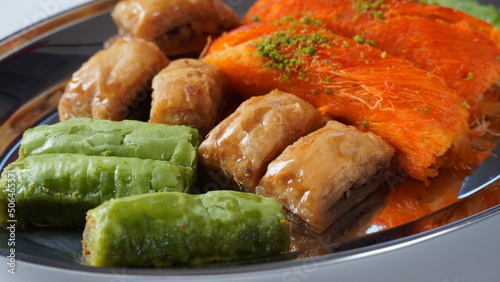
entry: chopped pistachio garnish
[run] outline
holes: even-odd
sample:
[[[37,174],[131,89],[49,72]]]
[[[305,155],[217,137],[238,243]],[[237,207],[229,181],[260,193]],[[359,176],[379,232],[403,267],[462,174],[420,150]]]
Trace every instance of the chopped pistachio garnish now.
[[[357,42],[363,42],[364,40],[362,36],[360,35],[356,35],[352,37],[353,40]]]
[[[306,15],[307,16],[302,17],[300,20],[301,23],[311,24],[314,25],[321,25],[323,21],[311,18],[310,17]]]
[[[326,77],[326,82],[329,83],[332,81],[331,78],[332,77]]]
[[[251,20],[255,22],[259,22],[261,19],[262,18],[258,15],[253,15],[255,16],[252,16]]]
[[[311,55],[315,52],[315,48],[311,46],[307,47],[304,49],[304,51],[307,55]]]
[[[326,94],[332,94],[331,90],[327,88],[325,88],[324,91]]]
[[[470,105],[466,102],[463,102],[460,104],[463,108],[470,109]]]
[[[371,13],[375,19],[382,19],[384,16],[383,10],[390,8],[390,5],[382,3],[385,1],[381,0],[352,0],[353,2],[353,7],[352,5],[353,10],[357,12],[358,14],[362,14]]]
[[[467,79],[473,79],[475,75],[474,72],[469,72],[467,76]]]
[[[312,89],[311,91],[313,96],[314,94],[316,96],[318,94],[316,89]]]
[[[386,50],[385,52],[384,50],[381,54],[381,58],[384,58],[382,59],[386,58],[387,54]]]
[[[375,40],[365,40],[362,35],[355,35],[352,39],[357,42],[363,44],[367,44],[371,46],[376,47],[376,43]]]
[[[304,64],[303,59],[306,56],[311,56],[316,52],[316,48],[331,38],[327,37],[318,34],[309,35],[301,34],[293,34],[291,35],[284,32],[278,32],[269,37],[264,35],[254,46],[256,47],[256,55],[261,58],[267,59],[265,66],[275,69],[280,70],[284,78],[288,79],[293,72],[298,72],[302,64]],[[287,48],[293,48],[298,51],[288,53],[283,51]],[[299,73],[300,78],[305,79],[305,73]]]
[[[428,114],[429,110],[426,108],[424,108],[423,111],[424,114]]]

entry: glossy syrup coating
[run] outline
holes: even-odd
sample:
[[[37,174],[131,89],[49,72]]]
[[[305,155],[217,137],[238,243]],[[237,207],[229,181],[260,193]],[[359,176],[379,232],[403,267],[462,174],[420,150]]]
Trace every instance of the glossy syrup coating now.
[[[155,44],[139,39],[121,38],[114,41],[110,47],[96,53],[73,74],[60,100],[58,109],[60,120],[65,120],[77,117],[90,117],[96,119],[104,119],[118,121],[125,119],[136,105],[136,100],[145,99],[150,92],[150,84],[152,79],[169,61],[158,48]]]
[[[226,79],[219,67],[194,59],[179,59],[172,62],[155,76],[152,83],[153,88],[151,109],[149,122],[154,123],[160,123],[174,125],[187,125],[198,129],[203,136],[205,135],[215,126],[218,119],[219,111],[224,95],[224,89],[226,85]]]
[[[395,150],[379,137],[372,133],[363,132],[351,126],[347,126],[335,121],[329,121],[325,126],[303,137],[288,147],[275,159],[270,163],[264,176],[260,181],[255,190],[257,194],[277,199],[281,204],[309,228],[315,232],[320,233],[341,216],[350,217],[346,212],[361,201],[385,181],[384,174],[389,167]]]
[[[205,46],[209,37],[216,37],[226,31],[238,26],[240,22],[237,14],[223,0],[171,0],[167,1],[161,0],[125,0],[117,3],[112,12],[113,19],[118,27],[120,35],[141,38],[157,44],[166,56],[183,57],[187,55],[199,54]]]
[[[267,165],[289,145],[302,136],[326,124],[326,119],[308,103],[294,95],[276,90],[266,95],[251,98],[242,103],[237,110],[221,122],[212,130],[201,144],[198,150],[199,167],[209,173],[220,174],[232,180],[244,190],[252,192],[260,179],[264,175]]]

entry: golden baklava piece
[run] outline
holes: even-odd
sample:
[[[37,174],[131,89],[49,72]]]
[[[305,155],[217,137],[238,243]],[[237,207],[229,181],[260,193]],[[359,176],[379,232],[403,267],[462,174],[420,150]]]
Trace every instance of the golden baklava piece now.
[[[238,26],[240,22],[237,14],[222,0],[140,0],[125,0],[117,3],[112,12],[113,19],[119,29],[119,34],[136,37],[155,42],[166,55],[179,57],[189,55],[196,55],[200,53],[207,43],[207,37],[217,37],[222,33]]]

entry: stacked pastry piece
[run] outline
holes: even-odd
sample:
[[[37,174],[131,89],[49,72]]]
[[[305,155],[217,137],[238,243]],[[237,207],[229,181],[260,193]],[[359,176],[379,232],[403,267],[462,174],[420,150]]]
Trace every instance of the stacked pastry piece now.
[[[328,121],[308,103],[292,94],[274,91],[266,95],[248,99],[232,114],[213,129],[202,143],[198,151],[200,167],[204,170],[201,175],[211,176],[204,182],[209,183],[222,178],[227,179],[242,190],[277,199],[289,212],[289,218],[298,223],[304,224],[313,231],[320,233],[342,216],[348,216],[347,211],[359,203],[385,181],[384,174],[390,166],[394,151],[392,147],[375,134],[363,132],[335,121]]]
[[[221,0],[176,1],[146,0],[126,0],[117,3],[112,13],[113,18],[118,27],[120,37],[110,40],[107,48],[95,54],[72,76],[59,103],[59,112],[61,121],[76,117],[116,120],[131,119],[148,120],[153,123],[176,124],[193,126],[204,134],[214,126],[216,121],[225,83],[223,75],[217,67],[189,58],[199,55],[208,42],[208,38],[218,36],[223,32],[239,25],[239,20],[235,12]],[[170,63],[170,59],[179,59]]]

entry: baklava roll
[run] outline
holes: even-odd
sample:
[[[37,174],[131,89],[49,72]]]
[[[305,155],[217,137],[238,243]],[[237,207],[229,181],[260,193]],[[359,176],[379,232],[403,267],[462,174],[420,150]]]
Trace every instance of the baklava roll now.
[[[186,126],[162,125],[130,120],[126,120],[117,122],[105,120],[93,120],[89,118],[76,118],[49,125],[42,125],[26,130],[21,141],[19,152],[19,157],[24,158],[30,155],[57,154],[79,154],[91,156],[104,156],[131,157],[145,159],[161,160],[188,167],[196,168],[196,158],[197,149],[202,138],[198,133],[196,129]]]
[[[192,0],[188,1],[182,0],[125,0],[117,3],[112,12],[113,19],[119,29],[120,35],[139,37],[156,43],[167,56],[175,56],[198,55],[207,43],[208,36],[217,37],[223,32],[232,29],[240,24],[238,16],[223,0]]]
[[[290,218],[298,223],[304,224],[310,230],[320,233],[342,215],[349,216],[346,212],[353,206],[361,201],[371,192],[385,181],[384,174],[389,167],[395,150],[379,137],[372,133],[360,131],[351,126],[347,126],[335,121],[329,121],[326,126],[301,138],[296,142],[285,149],[282,154],[269,164],[266,175],[260,180],[255,193],[277,199],[285,208],[291,212]]]
[[[214,261],[226,261],[248,259],[278,254],[288,251],[290,247],[290,223],[286,221],[281,205],[272,199],[253,194],[233,191],[213,191],[205,194],[195,195],[175,192],[159,193],[128,197],[109,201],[88,212],[86,225],[83,235],[83,256],[88,265],[105,267],[150,266],[163,267],[178,263],[187,263],[196,264]]]
[[[192,168],[177,165],[164,161],[145,159],[107,156],[89,156],[78,154],[46,154],[44,155],[33,155],[14,162],[6,167],[0,179],[0,225],[5,225],[8,219],[7,210],[10,194],[14,195],[16,210],[15,218],[19,224],[33,224],[47,226],[84,225],[87,210],[97,206],[106,201],[116,198],[147,193],[176,191],[189,193],[197,175]]]
[[[150,84],[153,77],[168,64],[168,60],[155,44],[139,39],[119,38],[109,48],[98,52],[94,55],[75,72],[66,87],[59,104],[59,115],[62,120],[78,117],[90,117],[95,119],[124,120],[141,99],[145,100],[150,93]]]
[[[315,108],[308,103],[294,95],[276,90],[269,94],[250,98],[241,104],[236,111],[221,122],[212,130],[201,144],[198,150],[198,157],[200,168],[205,170],[205,175],[222,175],[225,179],[238,185],[241,189],[252,192],[260,179],[266,171],[267,165],[289,145],[302,136],[319,128],[324,125],[326,121]]]
[[[160,123],[174,125],[187,125],[198,129],[203,136],[215,126],[218,115],[218,111],[222,101],[225,83],[225,78],[219,67],[214,66],[195,59],[179,59],[170,63],[170,64],[154,77],[152,85],[153,90],[152,97],[152,104],[149,122],[154,123]]]

